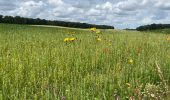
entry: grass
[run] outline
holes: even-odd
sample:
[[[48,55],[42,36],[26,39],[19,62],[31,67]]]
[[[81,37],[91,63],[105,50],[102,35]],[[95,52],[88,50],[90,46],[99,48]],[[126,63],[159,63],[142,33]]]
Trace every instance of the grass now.
[[[4,100],[35,100],[39,99],[48,100],[100,100],[115,100],[119,98],[123,100],[134,98],[138,100],[145,99],[168,99],[168,93],[169,95],[168,87],[170,84],[170,41],[167,41],[168,34],[163,34],[143,32],[114,30],[101,30],[103,34],[98,34],[85,30],[68,29],[44,27],[39,27],[23,25],[18,25],[0,24],[0,94],[0,98]],[[70,37],[76,38],[76,41],[64,43],[64,38],[72,38]],[[101,41],[95,39],[100,37]],[[67,34],[74,32],[76,34]]]

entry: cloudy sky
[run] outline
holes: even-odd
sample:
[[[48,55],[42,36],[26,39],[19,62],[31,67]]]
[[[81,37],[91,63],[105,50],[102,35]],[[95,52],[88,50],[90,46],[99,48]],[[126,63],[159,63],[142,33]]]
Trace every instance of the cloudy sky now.
[[[142,25],[154,23],[170,23],[170,0],[0,0],[0,14],[5,15],[10,15],[15,16],[17,15],[25,17],[38,18],[53,20],[59,20],[70,21],[83,22],[95,24],[102,24],[115,26],[115,28],[123,29],[124,28],[135,28],[140,25]]]

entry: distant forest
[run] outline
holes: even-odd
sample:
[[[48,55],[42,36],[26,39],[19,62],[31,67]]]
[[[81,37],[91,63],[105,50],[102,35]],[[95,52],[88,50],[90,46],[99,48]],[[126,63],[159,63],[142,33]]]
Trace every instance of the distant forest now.
[[[48,20],[37,18],[36,19],[30,18],[26,18],[18,16],[12,17],[14,16],[6,16],[0,15],[0,23],[4,23],[15,24],[21,24],[36,25],[46,25],[61,26],[65,27],[80,28],[90,28],[94,27],[100,29],[114,29],[114,27],[113,26],[103,25],[98,25],[85,23],[73,22],[60,21],[54,20],[55,21]]]
[[[170,24],[149,24],[151,25],[146,25],[137,27],[136,30],[141,31],[153,30],[158,29],[170,28]]]

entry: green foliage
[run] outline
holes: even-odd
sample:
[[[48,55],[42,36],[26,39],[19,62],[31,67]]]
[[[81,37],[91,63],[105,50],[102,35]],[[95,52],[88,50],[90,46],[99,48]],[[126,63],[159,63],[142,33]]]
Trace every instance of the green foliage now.
[[[136,30],[141,31],[155,30],[161,29],[170,28],[170,24],[152,24],[150,25],[146,25],[137,27]]]
[[[150,32],[162,34],[170,34],[170,28],[167,28],[163,29],[153,30],[147,31]]]
[[[14,16],[4,16],[0,15],[0,23],[16,24],[20,24],[31,25],[47,25],[62,26],[66,27],[79,28],[88,28],[95,27],[101,29],[114,29],[114,27],[113,26],[103,25],[98,25],[85,23],[75,22],[58,21],[57,20],[51,21],[53,20],[48,20],[37,18],[36,19],[30,18],[26,18],[18,16],[12,17]]]
[[[165,39],[170,35],[164,34],[148,34],[139,32],[110,30],[101,30],[101,34],[97,34],[88,30],[80,30],[70,29],[37,27],[22,25],[16,25],[0,24],[0,97],[5,100],[28,100],[32,99],[53,100],[66,100],[114,100],[119,97],[122,100],[130,99],[141,100],[141,98],[153,98],[166,97],[168,90],[167,88],[170,84],[170,42]],[[66,37],[73,37],[77,39],[72,42],[63,42]],[[100,37],[101,41],[96,41],[96,37]]]

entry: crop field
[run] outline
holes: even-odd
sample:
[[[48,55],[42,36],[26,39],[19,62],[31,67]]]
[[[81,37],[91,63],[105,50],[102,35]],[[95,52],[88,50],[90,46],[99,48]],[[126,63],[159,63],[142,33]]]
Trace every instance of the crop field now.
[[[167,30],[156,32],[143,32],[119,30],[107,30],[89,29],[85,30],[54,27],[47,27],[23,25],[5,24],[0,24],[0,99],[7,100],[168,100],[169,96],[170,76],[170,32]]]

